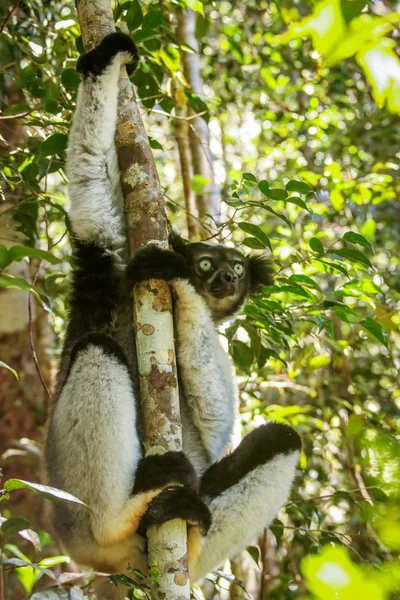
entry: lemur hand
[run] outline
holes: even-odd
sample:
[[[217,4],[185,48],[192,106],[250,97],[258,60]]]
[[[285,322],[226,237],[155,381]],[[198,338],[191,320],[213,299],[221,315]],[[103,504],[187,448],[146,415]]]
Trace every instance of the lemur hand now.
[[[163,491],[152,500],[147,511],[141,520],[140,529],[145,530],[151,525],[160,525],[168,521],[175,519],[181,519],[185,521],[190,525],[197,528],[204,537],[207,533],[211,524],[211,513],[208,507],[199,496],[196,492],[185,487],[176,487]]]
[[[186,259],[183,255],[176,252],[161,249],[154,245],[149,245],[137,252],[127,267],[126,273],[126,277],[132,288],[138,282],[151,279],[158,279],[166,281],[179,278],[188,279],[188,268]]]
[[[92,50],[80,56],[77,63],[77,71],[81,73],[86,77],[90,75],[100,75],[112,61],[113,58],[119,55],[122,64],[126,65],[128,74],[132,74],[136,70],[139,60],[138,52],[134,41],[127,35],[123,33],[115,32],[104,37],[98,46]]]

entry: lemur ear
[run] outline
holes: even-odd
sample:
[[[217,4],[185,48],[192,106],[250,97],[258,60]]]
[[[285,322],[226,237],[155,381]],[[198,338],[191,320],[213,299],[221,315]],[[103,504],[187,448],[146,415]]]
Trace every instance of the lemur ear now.
[[[175,229],[172,229],[169,235],[169,243],[173,250],[174,251],[181,254],[185,255],[186,253],[186,249],[185,247],[186,245],[183,239],[178,233]]]
[[[255,293],[260,285],[271,285],[273,282],[273,272],[272,267],[270,261],[266,257],[261,255],[257,256],[248,256],[249,264],[250,278],[251,282],[250,285],[251,293]]]

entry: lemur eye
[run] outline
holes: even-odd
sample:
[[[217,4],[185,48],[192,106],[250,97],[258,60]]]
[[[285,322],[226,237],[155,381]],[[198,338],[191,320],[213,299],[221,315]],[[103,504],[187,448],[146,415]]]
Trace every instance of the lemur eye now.
[[[206,259],[202,259],[199,264],[200,270],[204,271],[205,272],[210,271],[212,268],[212,263],[210,260]]]
[[[234,266],[234,270],[237,275],[242,275],[244,271],[244,267],[243,264],[239,263],[236,263]]]

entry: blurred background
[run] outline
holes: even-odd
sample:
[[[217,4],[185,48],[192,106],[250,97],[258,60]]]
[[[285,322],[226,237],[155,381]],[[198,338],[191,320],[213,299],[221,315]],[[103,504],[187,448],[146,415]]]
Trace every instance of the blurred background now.
[[[172,223],[186,239],[207,239],[233,244],[246,252],[263,252],[273,260],[276,281],[248,303],[235,323],[223,327],[223,341],[235,361],[240,389],[243,434],[268,419],[289,423],[301,433],[304,446],[291,499],[271,526],[250,548],[193,592],[195,598],[265,599],[378,600],[400,598],[400,441],[399,437],[400,293],[399,115],[400,111],[399,7],[389,0],[266,1],[134,0],[113,4],[116,26],[133,35],[141,54],[140,68],[133,77]],[[0,459],[2,474],[0,548],[0,599],[86,598],[90,578],[78,579],[67,557],[61,556],[46,522],[42,488],[28,489],[18,479],[40,484],[42,443],[50,396],[54,387],[67,311],[71,253],[64,164],[68,132],[80,79],[74,65],[83,48],[73,1],[0,0]],[[147,597],[146,583],[129,589],[132,598]]]

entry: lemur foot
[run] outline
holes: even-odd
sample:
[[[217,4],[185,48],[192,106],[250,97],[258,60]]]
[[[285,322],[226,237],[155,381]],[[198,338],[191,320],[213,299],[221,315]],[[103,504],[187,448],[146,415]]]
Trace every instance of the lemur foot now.
[[[234,451],[209,467],[202,477],[200,484],[200,496],[209,500],[218,496],[227,489],[234,486],[248,473],[260,466],[266,464],[280,455],[286,455],[300,451],[302,446],[300,437],[294,429],[287,425],[276,422],[268,422],[248,434]]]
[[[126,271],[126,278],[132,288],[138,282],[151,279],[158,279],[168,281],[178,278],[188,278],[188,268],[186,260],[181,254],[167,250],[161,249],[154,245],[149,245],[137,252],[129,264]]]
[[[133,489],[133,494],[159,488],[163,489],[169,486],[176,485],[186,486],[190,489],[195,487],[198,481],[196,473],[192,464],[183,452],[170,451],[160,455],[151,455],[143,458],[139,461],[135,476],[135,481]]]
[[[86,77],[89,75],[100,75],[110,64],[113,58],[121,53],[121,64],[126,64],[128,74],[132,74],[136,70],[139,60],[138,52],[135,43],[128,35],[119,32],[115,32],[104,37],[98,46],[92,50],[84,54],[78,59],[76,67],[78,72],[82,73]]]
[[[153,499],[141,522],[140,528],[146,529],[151,525],[160,525],[168,521],[175,519],[182,519],[192,526],[196,527],[203,535],[206,535],[211,525],[211,514],[209,509],[196,492],[187,488],[180,487],[165,490]]]

